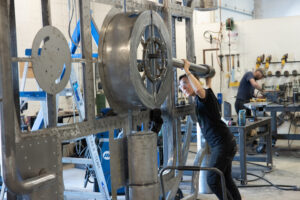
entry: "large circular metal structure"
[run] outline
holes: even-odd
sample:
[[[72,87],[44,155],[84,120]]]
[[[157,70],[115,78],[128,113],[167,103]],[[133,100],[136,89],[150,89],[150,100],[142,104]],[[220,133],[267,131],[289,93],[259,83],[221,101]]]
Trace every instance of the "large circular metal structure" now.
[[[101,62],[99,65],[100,76],[104,91],[110,105],[114,109],[119,113],[123,113],[129,110],[135,110],[144,106],[150,108],[157,108],[163,103],[167,95],[171,85],[172,68],[171,43],[168,30],[160,16],[155,11],[145,11],[141,13],[117,13],[113,10],[105,19],[100,33],[99,50],[99,55]]]
[[[34,39],[32,47],[32,59],[33,71],[36,79],[40,87],[45,91],[50,94],[56,94],[64,89],[67,84],[68,83],[71,71],[71,56],[67,41],[62,33],[56,28],[52,26],[45,26],[38,32]]]

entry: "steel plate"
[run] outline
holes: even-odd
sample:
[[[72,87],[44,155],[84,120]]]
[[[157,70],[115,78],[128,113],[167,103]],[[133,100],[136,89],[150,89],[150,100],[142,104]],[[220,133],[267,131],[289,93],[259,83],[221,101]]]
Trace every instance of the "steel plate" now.
[[[52,26],[45,26],[38,32],[34,39],[32,47],[32,62],[34,75],[40,87],[45,91],[50,94],[56,94],[63,90],[68,83],[71,71],[71,56],[67,41],[62,33],[56,28]]]

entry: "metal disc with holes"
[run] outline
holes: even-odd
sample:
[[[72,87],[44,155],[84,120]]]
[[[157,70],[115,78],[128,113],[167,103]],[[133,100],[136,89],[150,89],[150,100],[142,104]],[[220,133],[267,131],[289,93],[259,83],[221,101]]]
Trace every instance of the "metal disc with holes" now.
[[[32,47],[32,63],[34,75],[40,87],[45,91],[50,94],[56,94],[63,90],[67,84],[70,76],[71,70],[71,56],[68,44],[63,34],[56,28],[52,26],[45,26],[38,32],[34,39]]]
[[[162,19],[159,14],[153,11],[146,11],[139,13],[121,13],[114,10],[109,13],[104,21],[100,34],[102,36],[99,41],[99,56],[102,62],[99,64],[99,68],[101,80],[105,94],[111,107],[120,113],[138,109],[142,107],[153,108],[158,108],[164,101],[170,90],[172,78],[172,67],[171,42],[168,31]]]

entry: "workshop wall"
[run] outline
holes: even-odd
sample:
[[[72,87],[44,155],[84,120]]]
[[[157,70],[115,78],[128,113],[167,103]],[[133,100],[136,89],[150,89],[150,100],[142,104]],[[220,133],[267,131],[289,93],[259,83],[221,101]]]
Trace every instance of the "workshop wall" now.
[[[254,71],[256,62],[256,58],[262,54],[268,55],[272,55],[272,61],[280,61],[282,56],[286,53],[288,53],[288,61],[300,60],[300,42],[297,38],[300,33],[300,16],[296,16],[294,17],[288,17],[272,19],[251,20],[243,21],[236,21],[235,30],[231,32],[231,54],[240,53],[240,72],[235,72],[236,80],[240,80],[243,74],[247,71]],[[213,55],[213,62],[216,69],[217,73],[213,81],[213,89],[217,94],[220,90],[223,94],[223,100],[229,101],[232,105],[233,114],[235,114],[234,106],[235,98],[234,96],[237,94],[237,87],[232,87],[228,88],[227,68],[226,58],[223,59],[223,64],[224,72],[220,73],[219,66],[216,57],[216,52]],[[203,37],[203,33],[208,30],[211,31],[218,32],[220,27],[220,23],[213,23],[209,24],[195,24],[194,30],[195,32],[195,46],[197,59],[197,63],[203,63],[202,49],[215,48],[218,46],[215,41],[211,44]],[[282,69],[280,64],[271,64],[269,69],[274,74],[277,70],[282,72],[287,71],[291,74],[292,70],[296,70],[300,73],[299,65],[296,63],[294,64],[286,64]],[[282,84],[288,82],[292,82],[296,80],[294,77],[279,77],[281,78],[271,77],[260,82],[265,84],[268,86]],[[223,33],[223,41],[221,45],[222,54],[229,54],[229,42],[228,31],[226,31],[224,26],[222,33]],[[181,44],[177,50],[177,57],[182,59],[185,55],[185,50],[182,46],[184,42],[180,40],[176,40]],[[177,27],[178,35],[182,35],[185,31],[184,23],[177,23]],[[211,53],[207,53],[206,58],[207,64],[211,64]],[[217,37],[217,33],[212,33],[213,37]],[[236,64],[236,57],[235,59],[235,66]]]
[[[298,0],[271,0],[273,1],[267,0],[254,0],[254,8],[255,6],[254,13],[254,17],[259,19],[266,18],[274,18],[290,16],[295,16],[300,15],[300,1]]]

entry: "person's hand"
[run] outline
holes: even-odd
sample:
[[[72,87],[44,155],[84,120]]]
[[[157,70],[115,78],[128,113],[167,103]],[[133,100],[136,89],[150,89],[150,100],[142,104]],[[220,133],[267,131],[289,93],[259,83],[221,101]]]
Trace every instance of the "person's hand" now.
[[[267,94],[264,94],[267,92],[265,90],[261,90],[260,92],[263,97]]]
[[[186,59],[182,59],[184,62],[184,71],[187,73],[191,72],[189,70],[190,66],[190,62]]]

